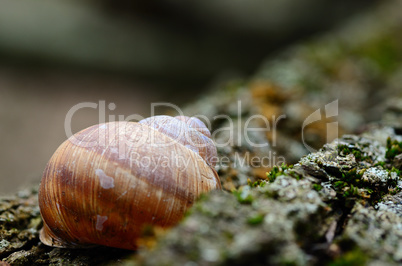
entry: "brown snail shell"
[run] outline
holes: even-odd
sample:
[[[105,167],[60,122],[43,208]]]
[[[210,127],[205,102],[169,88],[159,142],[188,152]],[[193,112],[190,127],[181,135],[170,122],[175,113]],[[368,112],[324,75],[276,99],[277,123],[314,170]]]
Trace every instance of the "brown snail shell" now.
[[[91,245],[102,245],[127,249],[137,249],[136,241],[140,235],[144,225],[150,224],[162,227],[169,227],[176,224],[200,194],[221,188],[219,178],[213,167],[213,159],[216,154],[216,149],[204,124],[197,119],[184,117],[155,116],[138,122],[113,122],[92,126],[72,136],[57,149],[47,165],[39,188],[39,205],[44,224],[40,234],[40,240],[46,245],[60,247],[83,247]]]

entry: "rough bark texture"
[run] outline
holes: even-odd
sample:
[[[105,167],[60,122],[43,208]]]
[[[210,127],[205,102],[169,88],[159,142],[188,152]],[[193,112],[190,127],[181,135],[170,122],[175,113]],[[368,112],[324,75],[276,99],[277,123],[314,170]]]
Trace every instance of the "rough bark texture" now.
[[[211,120],[215,141],[219,144],[232,141],[231,145],[223,145],[217,149],[221,158],[229,158],[216,166],[225,190],[203,196],[178,226],[166,232],[156,229],[145,232],[140,242],[141,247],[136,253],[102,247],[93,249],[81,250],[50,248],[39,243],[38,234],[41,224],[35,190],[21,192],[13,198],[0,200],[0,259],[11,264],[64,264],[87,265],[120,263],[130,265],[239,265],[244,264],[329,265],[389,265],[402,263],[402,157],[402,35],[402,1],[392,1],[367,14],[357,17],[338,30],[287,50],[277,57],[268,59],[251,80],[229,82],[186,108],[186,115],[202,114]],[[262,115],[249,123],[257,127],[266,126],[262,117],[273,126],[277,120],[276,130],[252,132],[248,136],[254,143],[271,143],[267,147],[256,148],[247,141],[242,131],[250,116]],[[304,120],[319,107],[326,111],[322,119],[304,127],[304,139],[301,135]],[[340,139],[332,140],[327,138],[327,123],[338,122]],[[224,128],[230,126],[227,119],[214,117],[224,113],[233,119],[236,134],[232,136]],[[334,116],[327,115],[330,109],[324,106],[337,100],[339,113]],[[252,163],[253,156],[266,159],[268,163]],[[310,147],[310,154],[302,140]],[[278,121],[280,114],[287,116]]]

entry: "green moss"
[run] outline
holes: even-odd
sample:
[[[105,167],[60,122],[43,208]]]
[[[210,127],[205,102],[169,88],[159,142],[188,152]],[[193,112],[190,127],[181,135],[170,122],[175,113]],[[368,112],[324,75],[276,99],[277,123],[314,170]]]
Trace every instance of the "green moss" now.
[[[197,202],[205,201],[209,199],[209,194],[207,193],[204,193],[200,194],[200,195],[197,200]]]
[[[342,171],[342,179],[347,182],[350,183],[352,183],[356,185],[360,185],[358,184],[361,183],[361,178],[363,175],[364,171],[358,171],[356,170],[358,169],[354,168],[348,171]]]
[[[402,153],[402,142],[398,142],[397,140],[392,140],[389,136],[387,139],[386,149],[387,148],[385,156],[385,158],[389,160],[393,160],[395,157],[396,156]]]
[[[342,144],[337,146],[340,156],[346,156],[352,153],[359,165],[349,170],[338,168],[338,172],[333,172],[336,181],[333,182],[333,187],[339,196],[345,199],[348,203],[352,204],[357,200],[374,205],[386,195],[395,193],[400,190],[397,186],[399,180],[393,179],[388,179],[386,183],[379,186],[378,183],[373,184],[362,179],[366,168],[359,168],[363,165],[359,163],[363,161],[373,164],[373,159],[360,149],[358,143],[356,146]],[[388,159],[397,154],[402,144],[388,138],[387,145]],[[379,162],[374,165],[386,170],[391,165],[384,162]],[[393,169],[393,170],[399,177],[401,172]],[[388,169],[389,173],[392,170]]]
[[[297,180],[299,180],[303,178],[303,175],[296,173],[295,171],[289,170],[288,173],[288,175],[296,179]]]
[[[277,179],[275,178],[281,174],[281,173],[280,169],[276,166],[274,166],[271,170],[271,171],[267,173],[267,177],[269,181],[269,182],[273,182]]]
[[[267,182],[264,180],[258,180],[254,182],[250,182],[252,181],[249,179],[247,180],[248,186],[250,186],[252,188],[259,187],[263,187],[265,186]]]
[[[340,174],[339,177],[341,180],[334,182],[335,187],[339,188],[343,188],[344,187],[352,184],[358,187],[364,187],[364,184],[361,179],[364,173],[364,170],[359,170],[358,172],[357,168],[354,168],[350,170],[340,170]]]
[[[381,161],[377,163],[373,166],[379,166],[383,168],[384,169],[386,169],[386,163],[383,161]]]
[[[356,248],[352,250],[348,252],[347,252],[340,257],[336,259],[328,265],[333,266],[354,266],[365,265],[367,264],[368,258],[367,254],[357,248]]]
[[[262,223],[263,221],[265,216],[262,214],[257,214],[252,216],[247,219],[248,224],[253,225],[257,225]]]
[[[388,192],[389,192],[390,195],[395,195],[401,192],[402,190],[401,188],[397,187],[395,188],[390,188]]]
[[[319,191],[323,188],[322,187],[320,184],[313,184],[312,187],[314,190]]]
[[[235,196],[239,203],[244,204],[250,204],[255,200],[250,192],[250,188],[249,186],[245,186],[240,188],[238,189],[240,190],[233,191],[233,195]]]
[[[354,201],[359,200],[370,203],[372,205],[376,204],[379,200],[392,191],[398,190],[397,185],[398,180],[389,179],[386,184],[382,186],[378,186],[378,184],[372,184],[361,179],[366,169],[358,170],[354,168],[348,171],[341,171],[341,176],[338,181],[333,182],[333,186],[337,194],[350,201],[350,200]]]
[[[345,190],[343,194],[344,197],[358,197],[360,196],[359,189],[351,184],[349,189]]]
[[[273,167],[270,172],[267,173],[267,177],[269,181],[271,183],[275,181],[278,176],[285,174],[284,172],[287,170],[293,169],[293,165],[290,165],[282,164],[280,167],[276,166]],[[293,171],[288,171],[287,175],[288,174],[294,178],[295,178],[298,180],[303,176],[299,175]]]
[[[401,172],[402,174],[401,170],[398,169],[394,167],[392,167],[390,171],[389,169],[389,172],[394,172],[399,176],[397,177],[401,178]]]
[[[401,170],[394,168],[390,169],[386,169],[390,176],[391,172],[397,173],[398,178],[394,179],[389,178],[384,184],[379,186],[378,183],[373,184],[369,182],[365,182],[362,177],[366,169],[358,170],[356,167],[348,171],[340,170],[340,175],[336,176],[338,180],[333,182],[333,187],[337,193],[351,203],[357,200],[361,200],[370,204],[373,205],[382,199],[385,195],[389,194],[394,195],[402,190],[398,187],[398,181],[401,180]]]
[[[348,171],[341,171],[341,175],[340,180],[333,182],[333,186],[337,194],[350,201],[350,204],[353,204],[354,201],[362,199],[366,200],[367,198],[371,198],[370,194],[374,191],[369,188],[368,184],[367,184],[361,180],[364,170],[356,171],[358,169],[354,168]]]
[[[334,187],[337,189],[341,189],[349,185],[347,184],[349,183],[347,183],[343,181],[338,181],[334,182]]]
[[[402,59],[401,54],[401,44],[397,40],[394,34],[390,34],[386,32],[381,36],[379,36],[375,39],[363,45],[352,51],[356,56],[367,58],[371,60],[371,62],[375,63],[378,68],[381,72],[385,74],[393,71],[399,66]]]
[[[361,150],[356,147],[350,147],[346,145],[342,144],[340,145],[338,145],[338,151],[339,151],[341,155],[345,156],[349,154],[353,154],[357,162],[361,161],[365,161],[372,162],[371,158],[363,153],[362,154]]]
[[[324,77],[334,77],[335,79],[339,69],[339,65],[342,65],[346,61],[361,62],[364,58],[364,62],[368,61],[377,68],[382,75],[386,75],[396,70],[400,64],[402,59],[401,44],[399,39],[394,36],[396,35],[385,30],[382,34],[362,44],[355,46],[348,45],[347,43],[334,39],[329,43],[311,43],[304,52],[305,61],[310,62],[315,67],[314,70],[318,76]],[[311,88],[316,89],[318,83],[316,77],[302,83],[309,89]],[[325,46],[325,50],[321,48]]]

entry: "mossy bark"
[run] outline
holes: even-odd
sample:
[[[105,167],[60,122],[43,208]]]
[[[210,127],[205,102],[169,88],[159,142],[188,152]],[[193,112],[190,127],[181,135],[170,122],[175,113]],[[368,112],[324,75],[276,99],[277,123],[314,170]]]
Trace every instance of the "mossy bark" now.
[[[381,6],[375,11],[357,18],[340,29],[314,40],[287,50],[277,57],[268,59],[255,76],[246,81],[232,81],[220,86],[220,90],[208,94],[186,108],[186,115],[202,114],[210,119],[215,141],[220,144],[233,140],[230,144],[218,148],[220,158],[227,158],[227,162],[222,161],[216,166],[225,190],[204,196],[196,203],[181,224],[167,232],[160,232],[157,228],[148,231],[141,240],[141,248],[136,252],[100,247],[86,250],[51,248],[39,243],[38,232],[42,224],[37,203],[36,189],[23,191],[14,197],[0,200],[0,257],[3,263],[43,265],[53,264],[96,265],[100,264],[155,265],[168,265],[255,264],[330,265],[359,264],[397,264],[402,262],[402,192],[401,160],[398,148],[402,140],[402,68],[401,1],[392,1]],[[336,100],[338,115],[326,117],[304,128],[303,123],[310,114]],[[257,148],[247,140],[244,129],[248,118],[258,114],[260,119],[249,121],[250,125],[262,127],[264,121],[276,126],[275,131],[257,131],[246,136],[254,143],[271,145]],[[361,134],[346,135],[335,141],[327,137],[327,124],[335,122],[339,124],[339,134],[357,132]],[[230,125],[227,120],[215,118],[220,114],[225,114],[232,118],[236,136],[231,136],[228,131],[218,131]],[[251,158],[266,158],[268,163],[252,163]]]

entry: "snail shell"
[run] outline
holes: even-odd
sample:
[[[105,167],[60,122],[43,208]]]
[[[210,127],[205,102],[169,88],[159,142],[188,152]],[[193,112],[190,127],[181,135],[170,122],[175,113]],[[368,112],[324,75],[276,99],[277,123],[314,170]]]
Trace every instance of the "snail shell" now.
[[[127,249],[137,249],[136,241],[142,232],[143,226],[148,224],[163,227],[169,227],[176,224],[200,194],[221,188],[219,177],[213,168],[216,149],[208,131],[204,124],[196,118],[180,117],[156,116],[137,122],[113,122],[92,126],[72,136],[59,147],[49,161],[44,172],[39,189],[39,205],[44,224],[40,234],[40,240],[46,245],[58,247],[83,247],[93,245],[102,245]]]

